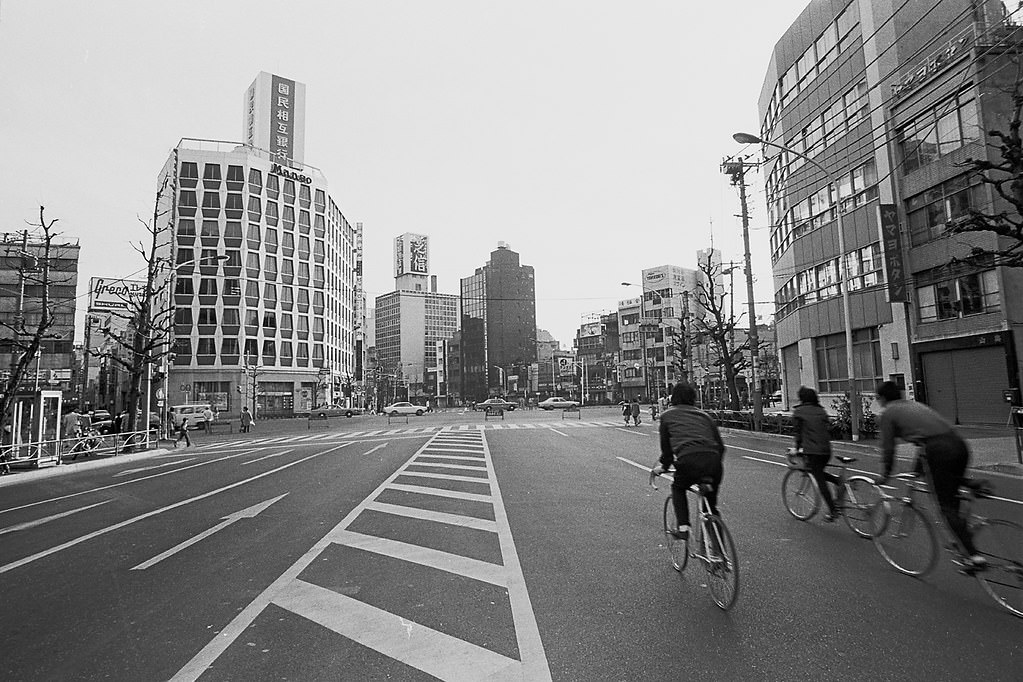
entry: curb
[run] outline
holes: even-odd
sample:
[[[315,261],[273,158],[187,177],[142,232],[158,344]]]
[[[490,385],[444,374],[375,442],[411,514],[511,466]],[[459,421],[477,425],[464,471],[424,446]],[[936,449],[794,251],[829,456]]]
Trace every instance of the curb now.
[[[120,463],[146,459],[159,454],[166,454],[172,452],[173,448],[159,446],[155,448],[141,452],[121,455],[101,455],[93,459],[50,466],[44,468],[23,470],[14,470],[9,474],[0,477],[0,488],[50,478],[54,478],[72,474],[85,470],[97,469],[116,465]]]

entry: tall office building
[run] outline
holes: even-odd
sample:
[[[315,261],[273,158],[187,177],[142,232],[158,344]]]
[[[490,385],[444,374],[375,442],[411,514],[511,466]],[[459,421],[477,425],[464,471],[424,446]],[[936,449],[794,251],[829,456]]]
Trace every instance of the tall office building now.
[[[222,412],[237,414],[243,404],[269,415],[286,415],[342,398],[333,394],[340,380],[356,373],[356,331],[361,304],[357,287],[357,266],[361,259],[359,236],[330,195],[326,178],[317,168],[304,163],[304,85],[269,74],[260,74],[246,94],[245,143],[182,139],[170,155],[159,177],[168,189],[164,196],[171,232],[161,255],[169,261],[174,319],[167,399],[172,404],[190,401],[210,402]]]
[[[498,248],[490,253],[490,260],[472,275],[461,280],[461,306],[462,394],[465,399],[481,401],[492,395],[523,397],[528,388],[529,368],[537,359],[534,268],[520,263],[519,255],[503,242],[498,242]]]
[[[438,343],[449,340],[457,330],[459,296],[437,292],[437,277],[429,273],[429,238],[424,235],[405,233],[394,239],[394,263],[395,291],[377,297],[375,301],[375,323],[376,355],[380,373],[397,389],[391,391],[392,397],[407,395],[410,400],[434,400],[438,395],[438,382],[436,376],[438,365]]]
[[[816,387],[828,405],[848,384],[842,281],[847,283],[856,388],[869,397],[880,380],[892,380],[905,386],[909,396],[925,400],[954,422],[1005,422],[1004,390],[1019,390],[1019,340],[1014,328],[1023,315],[1023,304],[1002,292],[1019,290],[1021,274],[992,264],[948,267],[952,259],[968,255],[972,245],[994,246],[994,234],[951,235],[947,227],[966,216],[971,208],[994,213],[1005,206],[961,164],[968,158],[997,158],[997,151],[985,147],[983,130],[1006,129],[1008,100],[1003,88],[1009,68],[1005,50],[1018,47],[1020,31],[997,0],[936,0],[926,3],[855,0],[814,0],[777,42],[760,97],[761,138],[807,155],[826,168],[837,187],[814,166],[798,156],[766,147],[765,171],[775,289],[777,336],[786,393],[790,401],[801,384]],[[841,211],[845,252],[840,253],[837,213]]]

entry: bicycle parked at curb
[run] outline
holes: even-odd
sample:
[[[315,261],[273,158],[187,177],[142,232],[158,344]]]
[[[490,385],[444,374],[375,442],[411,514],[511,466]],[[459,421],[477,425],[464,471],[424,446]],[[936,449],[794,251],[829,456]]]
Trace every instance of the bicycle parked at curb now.
[[[988,518],[973,511],[975,500],[993,495],[987,482],[964,480],[959,490],[960,508],[978,551],[987,561],[982,567],[971,563],[941,514],[939,524],[944,530],[944,547],[952,556],[952,561],[960,574],[976,578],[984,590],[996,603],[1016,616],[1023,618],[1023,526],[1012,521]],[[904,483],[904,493],[897,496],[886,495],[876,517],[878,531],[873,538],[875,547],[884,559],[901,573],[914,577],[922,577],[931,571],[937,563],[939,540],[935,525],[922,510],[920,495],[937,504],[925,479],[914,473],[901,473],[891,478]]]
[[[856,461],[854,457],[836,456],[838,464],[829,464],[838,468],[839,486],[835,501],[836,507],[850,529],[860,537],[869,538],[875,534],[876,528],[874,508],[884,499],[884,493],[872,478],[862,475],[848,475],[848,465]],[[808,521],[819,511],[823,500],[818,483],[807,466],[805,458],[793,448],[788,448],[787,453],[789,468],[782,481],[782,493],[784,504],[791,515],[800,521]]]
[[[736,549],[727,527],[720,516],[712,514],[706,494],[712,490],[710,479],[706,479],[688,488],[699,497],[697,519],[687,539],[682,539],[676,531],[678,527],[672,494],[667,495],[663,511],[663,526],[667,547],[670,553],[672,567],[680,573],[684,571],[690,557],[703,563],[707,576],[708,585],[715,604],[726,611],[734,604],[739,592],[739,569]],[[658,489],[655,483],[657,476],[651,469],[649,483],[654,490]]]

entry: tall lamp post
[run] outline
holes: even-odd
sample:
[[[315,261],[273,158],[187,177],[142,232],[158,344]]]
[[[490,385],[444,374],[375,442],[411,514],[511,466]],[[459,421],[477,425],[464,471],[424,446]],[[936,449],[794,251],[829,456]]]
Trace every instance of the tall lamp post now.
[[[859,401],[855,380],[852,329],[846,266],[846,250],[843,223],[843,212],[838,182],[824,166],[804,153],[776,143],[766,141],[753,134],[740,132],[733,135],[733,139],[740,144],[760,144],[791,153],[802,158],[821,172],[834,190],[839,251],[839,283],[842,301],[847,365],[848,388],[850,407],[851,435],[853,441],[859,441]]]

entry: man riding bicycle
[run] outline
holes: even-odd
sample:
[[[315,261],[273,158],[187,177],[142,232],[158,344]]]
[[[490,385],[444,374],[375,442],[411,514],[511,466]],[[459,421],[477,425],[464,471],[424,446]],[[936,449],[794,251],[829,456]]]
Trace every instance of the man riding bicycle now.
[[[902,390],[893,382],[884,382],[877,389],[878,402],[885,408],[880,417],[880,434],[883,459],[883,473],[877,484],[883,483],[892,473],[896,437],[923,447],[915,464],[916,474],[922,474],[924,469],[922,460],[926,460],[930,488],[938,502],[943,516],[974,567],[986,564],[986,559],[977,552],[965,519],[960,515],[958,491],[970,459],[969,448],[949,422],[933,409],[921,403],[903,399]]]
[[[691,485],[710,478],[712,489],[706,496],[712,513],[717,515],[717,494],[723,474],[722,464],[724,447],[718,427],[708,414],[695,407],[696,391],[691,385],[680,382],[674,386],[671,397],[671,406],[662,413],[659,428],[661,453],[659,463],[652,471],[658,476],[674,464],[675,474],[672,486],[672,495],[678,527],[676,535],[681,539],[688,539],[690,529],[688,505],[686,491]]]

